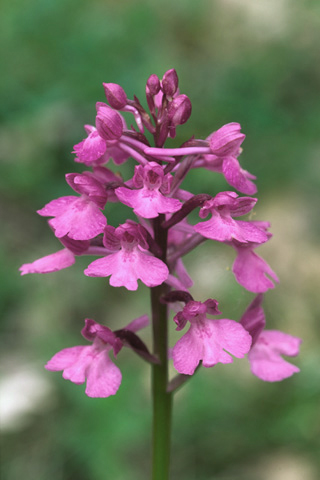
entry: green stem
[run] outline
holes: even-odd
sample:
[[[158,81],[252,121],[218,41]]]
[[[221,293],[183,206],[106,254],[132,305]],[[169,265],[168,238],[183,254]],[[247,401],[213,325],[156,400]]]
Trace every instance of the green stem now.
[[[152,385],[153,407],[153,441],[152,480],[169,480],[170,451],[171,421],[172,399],[172,394],[167,392],[168,378],[168,328],[167,305],[160,303],[160,298],[167,293],[168,287],[164,284],[151,289],[152,320],[153,322],[153,353],[160,359],[160,364],[152,365]],[[154,222],[155,239],[162,250],[161,260],[166,261],[166,252],[167,238],[166,231],[159,226],[163,220],[161,214]]]

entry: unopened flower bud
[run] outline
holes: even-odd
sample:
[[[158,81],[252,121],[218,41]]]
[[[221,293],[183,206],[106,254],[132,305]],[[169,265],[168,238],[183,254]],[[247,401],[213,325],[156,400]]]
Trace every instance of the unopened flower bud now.
[[[119,110],[125,107],[127,103],[127,97],[125,92],[121,86],[117,84],[111,83],[103,83],[103,85],[106,97],[108,102],[111,107],[117,110]]]
[[[147,81],[146,88],[147,93],[148,93],[153,96],[157,94],[160,90],[160,81],[157,75],[156,74],[152,74],[148,79]]]
[[[186,95],[182,94],[174,98],[169,107],[168,116],[171,124],[175,126],[177,125],[181,125],[187,122],[191,114],[192,106],[189,98]]]
[[[178,77],[175,69],[171,69],[166,72],[163,76],[162,81],[162,89],[165,95],[172,97],[176,92],[178,88]]]
[[[97,103],[96,127],[99,134],[103,139],[107,141],[114,140],[118,140],[122,134],[123,130],[123,123],[120,115],[108,106],[102,103]]]
[[[245,135],[241,131],[241,127],[239,123],[233,122],[223,126],[211,135],[209,139],[211,152],[218,156],[235,156],[239,155],[240,146],[245,139]]]

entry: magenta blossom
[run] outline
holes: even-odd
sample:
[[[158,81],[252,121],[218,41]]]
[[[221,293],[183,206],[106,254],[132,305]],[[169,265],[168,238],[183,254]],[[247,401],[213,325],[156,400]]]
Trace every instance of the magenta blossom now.
[[[61,197],[50,202],[41,209],[36,212],[42,216],[49,216],[56,217],[49,221],[50,226],[54,229],[56,237],[60,238],[68,235],[71,239],[78,240],[87,240],[93,238],[103,232],[107,222],[105,217],[100,210],[105,206],[107,199],[107,194],[102,184],[90,173],[86,173],[80,174],[67,174],[66,179],[70,186],[77,192],[81,194],[81,197],[71,196]]]
[[[254,251],[255,248],[259,247],[259,244],[253,242],[249,242],[244,244],[234,240],[229,243],[237,252],[237,256],[232,268],[232,270],[238,283],[248,290],[255,293],[261,293],[265,292],[269,289],[274,288],[274,284],[270,277],[276,282],[279,282],[278,277],[264,259],[257,255]],[[263,230],[266,234],[269,240],[273,235],[267,230],[270,226],[269,222],[264,222],[254,221],[252,223]]]
[[[59,239],[65,248],[59,251],[36,260],[34,262],[22,265],[19,269],[22,275],[34,273],[52,273],[67,268],[75,263],[75,256],[84,254],[89,249],[90,243],[89,241],[72,240],[66,236]]]
[[[232,244],[237,252],[237,257],[232,266],[232,270],[238,283],[249,291],[256,293],[263,293],[270,289],[274,288],[274,284],[273,281],[280,282],[276,274],[271,268],[266,261],[255,253],[254,249],[258,244],[237,244],[234,241]]]
[[[122,341],[109,328],[98,323],[91,319],[85,319],[85,326],[81,332],[84,338],[92,342],[92,345],[67,348],[54,355],[48,362],[45,367],[49,371],[63,371],[63,378],[71,381],[76,384],[82,384],[87,380],[85,393],[90,397],[108,397],[115,394],[118,390],[121,383],[122,376],[120,370],[112,361],[109,357],[109,353],[112,349],[115,355],[120,351],[123,345]],[[148,323],[148,317],[145,315],[136,319],[124,328],[133,332],[145,327]]]
[[[88,137],[75,145],[72,153],[76,154],[75,162],[82,163],[88,166],[93,166],[106,164],[111,157],[116,165],[124,163],[128,159],[129,155],[118,146],[118,142],[114,140],[108,142],[99,135],[96,128],[90,125],[85,125],[85,129],[88,134]]]
[[[174,366],[178,372],[183,374],[192,375],[201,360],[204,367],[211,367],[219,363],[232,363],[233,360],[230,354],[242,359],[249,350],[251,345],[251,337],[241,325],[233,320],[225,319],[217,320],[207,318],[206,314],[213,315],[217,315],[221,313],[217,307],[219,303],[215,300],[210,299],[203,303],[196,301],[189,301],[185,306],[182,311],[177,314],[174,319],[178,326],[177,330],[181,330],[189,320],[190,327],[186,334],[183,335],[173,348],[172,354]]]
[[[149,162],[145,167],[139,165],[135,167],[135,173],[133,179],[133,184],[137,189],[132,190],[125,187],[120,187],[115,190],[116,195],[121,202],[133,208],[134,213],[144,218],[155,218],[161,213],[171,213],[175,212],[181,208],[181,204],[179,200],[163,196],[169,194],[172,178],[170,174],[165,175],[162,167],[155,162]]]
[[[22,275],[33,273],[51,273],[69,267],[75,263],[75,255],[68,249],[65,248],[54,253],[36,260],[31,263],[23,264],[19,269]]]
[[[262,380],[270,382],[280,381],[293,375],[294,373],[299,372],[299,368],[283,359],[280,355],[295,356],[299,354],[299,347],[302,340],[301,339],[277,330],[264,330],[265,324],[265,317],[264,312],[261,306],[263,295],[259,294],[248,307],[240,321],[243,327],[249,332],[253,339],[251,348],[248,356],[252,373]]]
[[[234,239],[241,243],[254,242],[259,244],[266,242],[268,238],[265,232],[252,222],[246,221],[235,221],[233,217],[241,216],[251,211],[258,199],[247,197],[239,197],[235,192],[227,191],[219,193],[213,198],[205,202],[203,206],[200,210],[199,216],[204,219],[210,211],[212,215],[211,219],[205,222],[199,223],[194,226],[194,230],[205,237],[222,242],[229,242]]]
[[[169,274],[168,267],[159,259],[153,256],[148,250],[148,246],[143,228],[134,222],[129,220],[117,228],[110,226],[106,227],[103,241],[106,248],[116,252],[92,262],[84,272],[87,276],[100,277],[106,277],[111,275],[110,280],[110,285],[117,287],[123,286],[130,290],[137,290],[138,286],[137,280],[140,279],[146,286],[153,287],[161,284],[167,279]]]
[[[99,160],[103,155],[106,151],[107,147],[107,143],[98,133],[95,127],[89,125],[85,125],[85,129],[88,133],[88,137],[83,140],[78,144],[74,145],[74,149],[72,153],[76,153],[77,157],[76,157],[75,161],[83,163],[90,165],[95,163],[99,163]]]

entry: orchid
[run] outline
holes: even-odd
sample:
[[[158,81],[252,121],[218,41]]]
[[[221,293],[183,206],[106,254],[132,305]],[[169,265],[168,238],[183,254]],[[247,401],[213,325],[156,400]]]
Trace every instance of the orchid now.
[[[169,272],[165,263],[151,255],[147,250],[148,246],[143,235],[142,230],[137,224],[129,221],[115,229],[113,226],[106,227],[104,238],[104,243],[107,248],[116,250],[116,252],[95,261],[90,264],[84,273],[89,276],[94,276],[103,277],[111,275],[110,281],[110,285],[117,287],[123,286],[130,290],[136,290],[138,287],[137,280],[139,279],[149,287],[153,287],[161,284],[167,279]]]
[[[188,138],[179,147],[165,148],[166,140],[175,138],[177,128],[189,120],[192,109],[190,97],[180,92],[178,76],[174,69],[170,69],[160,78],[154,73],[148,78],[145,89],[148,111],[134,95],[132,99],[117,83],[103,83],[107,103],[97,101],[95,125],[85,125],[87,137],[74,145],[75,162],[86,166],[88,171],[66,174],[66,182],[78,195],[64,196],[51,201],[38,211],[39,215],[52,218],[47,222],[64,248],[19,267],[22,274],[55,272],[73,266],[78,256],[95,256],[84,271],[87,277],[108,277],[110,286],[136,291],[142,283],[150,288],[153,348],[151,352],[136,332],[148,324],[148,316],[142,315],[126,326],[115,330],[86,318],[82,334],[91,344],[66,348],[55,354],[45,367],[52,371],[63,371],[63,377],[78,385],[86,382],[86,394],[90,397],[108,397],[117,393],[121,382],[121,371],[111,358],[112,352],[118,364],[118,354],[124,345],[151,364],[153,405],[153,480],[168,480],[170,448],[170,418],[173,393],[202,366],[206,368],[234,362],[232,357],[243,358],[247,353],[253,375],[268,382],[282,380],[299,371],[298,367],[284,360],[281,355],[295,356],[299,353],[300,338],[275,330],[265,330],[265,319],[262,307],[262,294],[275,286],[278,279],[275,271],[254,251],[270,239],[269,222],[240,217],[250,214],[257,203],[255,177],[241,166],[239,159],[245,137],[240,124],[233,122],[217,127],[206,139]],[[236,281],[248,291],[258,294],[239,321],[221,317],[217,299],[194,300],[189,290],[197,280],[186,268],[183,257],[208,240],[223,243],[237,252],[232,269]],[[246,196],[241,196],[231,189],[196,194],[183,188],[183,180],[195,170],[201,168],[214,179],[215,172],[222,173],[227,184]],[[173,319],[181,336],[169,349],[169,311],[174,311]],[[112,225],[114,216],[108,214],[120,204],[128,209],[127,221]],[[128,128],[121,111],[133,115],[135,126]],[[176,375],[169,380],[169,363],[172,359]],[[116,168],[127,161],[124,179]],[[197,212],[201,220],[195,223],[191,214]]]
[[[75,162],[83,163],[88,166],[93,166],[105,164],[112,158],[114,163],[118,165],[125,162],[128,158],[128,155],[118,147],[116,141],[107,141],[100,136],[96,128],[89,125],[85,125],[85,129],[89,136],[74,146],[73,153],[76,153]]]
[[[109,353],[112,349],[115,355],[120,351],[124,344],[119,337],[119,332],[112,332],[108,327],[101,325],[90,319],[85,319],[85,326],[81,332],[84,338],[93,342],[92,345],[84,346],[77,346],[64,349],[53,356],[44,367],[48,370],[53,371],[63,371],[63,378],[71,381],[76,384],[83,384],[87,379],[86,394],[90,397],[107,397],[111,395],[115,395],[118,390],[121,383],[122,377],[120,370],[112,361],[109,356]],[[134,332],[144,327],[148,324],[148,317],[145,315],[133,321],[125,327],[124,331]]]
[[[237,221],[232,218],[241,216],[251,211],[257,200],[258,199],[247,197],[238,198],[236,192],[220,192],[211,200],[206,201],[200,211],[199,216],[204,219],[210,211],[212,215],[211,219],[205,222],[199,223],[194,226],[195,231],[207,238],[223,242],[232,241],[233,239],[243,243],[254,242],[259,244],[264,242],[268,239],[266,233],[251,222],[245,221]]]
[[[283,359],[280,355],[294,356],[298,355],[301,339],[277,330],[265,330],[265,316],[262,307],[263,296],[260,293],[249,306],[241,318],[240,322],[245,329],[249,332],[252,337],[252,346],[248,355],[252,373],[262,380],[270,382],[280,381],[289,377],[295,373],[299,372],[299,368]]]
[[[217,315],[221,313],[217,308],[218,304],[217,300],[210,299],[203,303],[190,300],[181,311],[173,319],[178,325],[177,330],[182,330],[188,320],[190,323],[190,329],[180,339],[174,346],[172,354],[174,366],[179,373],[190,375],[194,374],[193,373],[201,360],[204,367],[211,367],[219,363],[232,363],[233,360],[229,353],[241,359],[249,351],[252,341],[251,337],[240,324],[232,320],[226,319],[214,320],[208,319],[207,314],[212,315]]]
[[[169,198],[163,195],[170,193],[170,186],[172,179],[170,174],[165,175],[162,167],[157,162],[149,162],[144,168],[140,165],[135,168],[135,173],[133,179],[133,184],[139,190],[132,190],[125,187],[120,187],[115,190],[116,195],[121,202],[133,208],[134,213],[144,218],[155,218],[161,213],[171,213],[175,212],[181,208],[181,204],[179,200],[173,198]]]
[[[83,174],[67,174],[66,179],[69,184],[75,191],[81,195],[80,197],[70,196],[61,197],[50,202],[37,212],[40,216],[49,216],[55,217],[49,222],[55,232],[56,237],[60,238],[66,235],[72,239],[77,240],[87,240],[93,238],[99,234],[102,233],[107,221],[104,215],[100,210],[104,207],[107,200],[107,195],[101,183],[91,175],[85,173]]]

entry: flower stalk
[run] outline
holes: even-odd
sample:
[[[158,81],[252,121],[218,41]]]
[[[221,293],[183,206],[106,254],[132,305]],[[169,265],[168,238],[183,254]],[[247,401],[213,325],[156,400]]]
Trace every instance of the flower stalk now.
[[[165,480],[169,479],[171,432],[172,400],[172,393],[167,392],[168,378],[168,309],[166,304],[160,302],[160,300],[168,291],[168,286],[164,284],[151,289],[152,326],[153,330],[153,354],[159,357],[160,363],[152,365],[152,392],[153,414],[152,449],[152,480]],[[166,262],[167,238],[167,231],[160,226],[164,215],[160,215],[154,222],[154,237],[162,252],[161,260]]]

